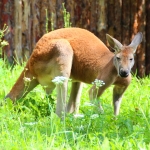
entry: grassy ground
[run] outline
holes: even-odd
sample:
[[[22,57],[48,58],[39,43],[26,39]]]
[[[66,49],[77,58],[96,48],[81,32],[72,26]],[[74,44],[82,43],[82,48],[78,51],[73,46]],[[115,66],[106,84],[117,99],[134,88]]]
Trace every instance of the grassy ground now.
[[[124,95],[121,107],[120,115],[115,120],[113,115],[112,98],[112,87],[108,88],[100,99],[104,109],[104,113],[102,114],[93,106],[90,105],[88,98],[88,91],[91,85],[85,85],[82,94],[82,99],[80,109],[80,115],[75,118],[73,115],[67,115],[66,120],[61,122],[54,112],[55,108],[55,101],[52,100],[56,98],[56,92],[54,91],[51,97],[47,97],[43,89],[39,86],[29,93],[26,98],[22,99],[14,106],[9,99],[5,105],[3,98],[9,91],[23,68],[18,65],[14,68],[12,72],[4,64],[2,60],[0,60],[0,102],[3,104],[0,107],[0,150],[57,150],[55,149],[64,150],[91,150],[110,150],[146,150],[150,149],[150,78],[147,77],[139,80],[134,76],[131,84]]]

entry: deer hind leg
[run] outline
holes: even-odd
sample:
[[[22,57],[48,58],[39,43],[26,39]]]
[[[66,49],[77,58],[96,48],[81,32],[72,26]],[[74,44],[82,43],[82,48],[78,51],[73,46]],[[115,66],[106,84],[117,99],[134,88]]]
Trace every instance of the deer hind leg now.
[[[56,41],[55,46],[55,51],[57,51],[56,54],[53,59],[54,60],[55,68],[53,71],[53,77],[61,76],[66,77],[64,82],[61,84],[56,84],[57,94],[57,101],[56,110],[56,114],[61,117],[63,112],[64,114],[66,111],[66,100],[67,94],[68,80],[70,76],[71,72],[72,63],[73,57],[73,52],[72,48],[70,44],[67,40],[63,39],[60,39]]]
[[[121,86],[115,85],[113,89],[113,101],[114,111],[114,115],[117,115],[115,116],[119,115],[120,105],[121,105],[122,97],[127,87],[128,86]]]
[[[82,89],[83,83],[79,82],[73,82],[72,84],[70,97],[69,100],[67,108],[67,112],[71,113],[76,112],[74,113],[78,113],[79,110],[80,100]]]

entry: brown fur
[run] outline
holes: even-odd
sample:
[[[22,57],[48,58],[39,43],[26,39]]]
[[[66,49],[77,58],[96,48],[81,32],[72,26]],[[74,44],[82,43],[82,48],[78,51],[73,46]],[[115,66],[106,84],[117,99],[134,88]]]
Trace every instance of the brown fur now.
[[[50,94],[55,87],[54,83],[50,82],[57,76],[62,76],[69,77],[73,80],[71,93],[69,101],[67,108],[65,107],[66,103],[67,81],[63,84],[63,88],[57,87],[58,92],[56,112],[60,117],[63,111],[73,112],[78,110],[78,106],[80,101],[81,90],[82,90],[81,82],[83,82],[91,84],[96,78],[104,81],[105,85],[99,88],[98,95],[95,94],[96,92],[95,86],[92,87],[90,91],[90,97],[91,99],[101,95],[105,89],[111,85],[111,84],[115,84],[114,91],[114,109],[116,116],[119,112],[120,104],[117,107],[115,103],[117,100],[120,103],[123,94],[130,82],[131,78],[130,74],[125,78],[119,77],[117,67],[113,66],[113,62],[118,60],[114,60],[115,54],[109,51],[109,50],[95,35],[88,31],[83,29],[77,28],[65,28],[56,30],[44,35],[38,42],[26,66],[24,70],[15,84],[7,96],[11,98],[14,101],[24,96],[34,88],[39,83],[44,86],[47,86],[46,91]],[[123,60],[124,58],[125,66],[129,67],[128,61],[128,57],[131,55],[133,58],[133,52],[132,47],[125,47],[116,54]],[[24,76],[31,78],[31,82],[28,88],[24,94],[24,90],[25,92]],[[110,43],[114,40],[110,36]],[[63,97],[61,97],[61,92],[63,93]],[[115,42],[112,44],[116,45]]]

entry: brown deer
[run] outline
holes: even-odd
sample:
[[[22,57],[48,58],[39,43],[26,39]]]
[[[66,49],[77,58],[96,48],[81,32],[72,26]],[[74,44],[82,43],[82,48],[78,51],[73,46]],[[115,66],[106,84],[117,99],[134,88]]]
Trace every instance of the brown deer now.
[[[67,112],[71,113],[78,110],[80,99],[82,87],[82,82],[90,84],[96,79],[102,80],[105,84],[96,91],[94,84],[89,93],[91,99],[99,97],[110,85],[114,84],[113,92],[113,96],[114,114],[117,115],[119,114],[120,105],[123,94],[129,85],[131,80],[131,76],[130,71],[134,64],[134,54],[138,46],[142,40],[142,33],[137,33],[133,39],[130,45],[124,46],[117,40],[109,35],[106,35],[109,44],[115,51],[115,53],[111,52],[104,44],[104,43],[93,34],[85,29],[77,28],[62,28],[64,29],[59,29],[46,34],[38,41],[35,48],[32,53],[32,54],[27,63],[25,68],[16,82],[9,93],[5,98],[9,97],[14,103],[14,101],[23,97],[39,84],[46,87],[46,94],[51,94],[55,87],[55,85],[52,81],[55,77],[60,76],[66,77],[66,79],[60,88],[59,84],[56,86],[57,90],[57,98],[56,115],[61,116],[63,112]],[[66,108],[66,102],[67,86],[69,77],[72,79],[72,86],[69,101]],[[27,88],[24,81],[24,77],[32,79]]]

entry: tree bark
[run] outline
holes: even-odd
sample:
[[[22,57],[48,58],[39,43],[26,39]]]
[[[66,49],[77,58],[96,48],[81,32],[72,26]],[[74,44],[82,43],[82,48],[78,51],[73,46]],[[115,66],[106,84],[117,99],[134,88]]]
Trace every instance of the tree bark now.
[[[149,75],[150,73],[150,0],[146,0],[146,33],[145,31],[146,35],[146,39],[145,44],[146,42],[146,49],[145,47],[146,51],[145,49],[146,57],[146,75]]]
[[[128,45],[130,41],[130,13],[131,9],[130,6],[130,0],[125,0],[127,1],[122,1],[122,40],[121,40],[123,45]]]
[[[138,11],[137,13],[138,17],[137,16],[138,23],[138,27],[137,29],[140,33],[142,30],[143,34],[143,41],[140,45],[137,50],[137,60],[138,74],[140,77],[144,77],[145,75],[145,20],[146,22],[145,15],[145,0],[139,0],[137,1]]]
[[[121,15],[122,17],[122,0],[115,0],[114,5],[113,9],[114,7],[114,15],[115,13],[114,18],[114,33],[113,37],[114,37],[121,42],[122,42],[122,29],[121,28],[122,20]]]
[[[105,44],[106,42],[106,37],[107,23],[107,12],[106,14],[107,7],[107,3],[106,5],[105,0],[99,0],[98,3],[98,11],[97,15],[98,13],[97,22],[97,28],[98,36]]]
[[[14,1],[15,3],[15,18],[14,16],[15,20],[15,33],[14,31],[15,35],[15,40],[14,38],[15,42],[14,42],[15,44],[15,48],[14,46],[15,50],[15,55],[17,63],[20,63],[21,65],[22,59],[22,29],[21,31],[22,25],[22,1],[20,0],[16,0]]]
[[[150,0],[94,0],[96,1],[88,0],[28,0],[0,0],[0,28],[2,29],[5,23],[8,26],[9,30],[5,36],[5,40],[10,44],[3,49],[3,58],[4,56],[4,51],[11,65],[12,64],[15,56],[18,62],[21,63],[29,58],[37,42],[42,36],[44,34],[54,29],[63,28],[64,26],[64,21],[63,14],[62,3],[65,3],[65,8],[70,14],[71,26],[84,28],[91,31],[98,37],[106,44],[106,33],[110,34],[117,39],[122,43],[128,45],[131,41],[134,35],[138,32],[142,32],[144,36],[143,42],[142,43],[137,50],[135,58],[135,64],[133,70],[135,72],[141,77],[145,74],[150,74],[150,43],[150,5]],[[46,14],[46,9],[47,11],[47,17]]]
[[[14,11],[14,5],[13,1],[6,0],[2,0],[1,7],[1,22],[0,20],[1,24],[1,28],[5,27],[4,26],[5,23],[8,27],[8,31],[5,35],[4,38],[7,42],[8,40],[9,45],[4,47],[3,52],[3,58],[4,58],[6,54],[7,59],[8,57],[8,62],[11,64],[13,64],[14,50],[14,32],[13,34],[14,30],[13,32],[14,28],[14,21],[13,23],[14,17],[13,15]]]

